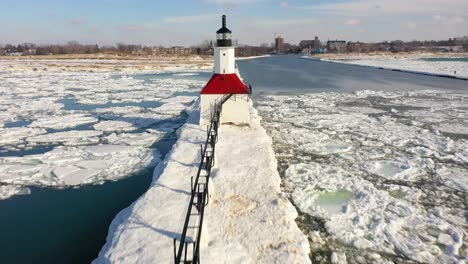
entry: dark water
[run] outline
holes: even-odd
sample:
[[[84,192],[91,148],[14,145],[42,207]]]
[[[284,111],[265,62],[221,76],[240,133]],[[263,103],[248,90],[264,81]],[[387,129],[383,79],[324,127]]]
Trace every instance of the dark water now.
[[[316,60],[304,60],[297,56],[288,55],[286,56],[275,56],[253,60],[245,60],[237,62],[241,75],[245,82],[251,83],[253,86],[254,95],[282,93],[295,94],[315,92],[349,92],[359,90],[364,90],[411,91],[425,89],[436,89],[462,91],[467,89],[468,82],[464,80],[450,79],[431,76],[369,68],[350,65],[324,62]]]
[[[5,126],[3,127],[8,128],[23,127],[28,125],[32,123],[31,121],[27,120],[16,120],[18,121],[10,122],[3,125]]]
[[[98,186],[91,186],[78,189],[68,189],[60,190],[32,188],[32,195],[18,196],[0,202],[0,212],[9,212],[0,218],[0,259],[2,263],[89,263],[96,257],[106,238],[108,227],[116,214],[122,209],[129,205],[146,190],[151,181],[151,169],[140,174],[115,182],[111,182]]]
[[[16,196],[0,202],[0,263],[89,263],[96,257],[105,241],[110,223],[118,212],[127,207],[146,191],[152,180],[153,167],[129,177],[115,182],[107,182],[101,185],[87,186],[76,189],[72,188],[65,189],[31,188],[31,195]],[[154,146],[164,155],[170,150],[175,141],[174,139],[159,141]]]
[[[468,62],[468,58],[424,58],[420,60],[428,61],[441,62],[445,61],[454,62]]]

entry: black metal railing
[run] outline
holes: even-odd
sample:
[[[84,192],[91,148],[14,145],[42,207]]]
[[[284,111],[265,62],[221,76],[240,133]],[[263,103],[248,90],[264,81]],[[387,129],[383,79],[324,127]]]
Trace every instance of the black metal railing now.
[[[178,264],[182,263],[187,264],[195,264],[200,263],[200,245],[205,206],[208,204],[209,199],[208,190],[208,186],[211,173],[211,169],[214,165],[215,159],[215,147],[218,140],[218,129],[221,123],[220,119],[221,117],[222,107],[225,102],[231,98],[232,94],[223,96],[220,101],[215,104],[211,116],[211,121],[207,131],[207,138],[205,142],[201,147],[201,159],[198,170],[197,175],[191,178],[191,194],[187,211],[181,235],[180,240],[174,239],[174,262]],[[190,241],[187,239],[187,233],[189,229],[194,230]]]

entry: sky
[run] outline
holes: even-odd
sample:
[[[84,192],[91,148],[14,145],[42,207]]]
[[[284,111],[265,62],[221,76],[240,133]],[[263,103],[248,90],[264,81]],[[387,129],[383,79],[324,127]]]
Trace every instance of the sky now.
[[[193,46],[215,38],[215,32],[220,26],[220,16],[225,13],[228,17],[228,26],[233,32],[233,38],[240,44],[257,45],[265,43],[270,44],[277,35],[284,37],[286,42],[295,44],[304,39],[313,39],[316,35],[321,40],[337,39],[351,41],[375,42],[389,40],[439,40],[468,35],[468,0],[295,0],[132,0],[0,0],[0,44],[17,44],[26,42],[41,44],[53,44],[74,41],[87,44],[111,45],[117,43],[172,46]]]

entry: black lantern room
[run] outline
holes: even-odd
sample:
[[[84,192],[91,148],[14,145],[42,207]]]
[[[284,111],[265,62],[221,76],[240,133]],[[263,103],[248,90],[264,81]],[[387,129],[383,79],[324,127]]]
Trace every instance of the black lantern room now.
[[[232,42],[231,37],[232,32],[226,27],[226,15],[223,15],[222,18],[222,28],[221,28],[216,32],[217,34],[217,46],[220,47],[228,47],[232,46]]]

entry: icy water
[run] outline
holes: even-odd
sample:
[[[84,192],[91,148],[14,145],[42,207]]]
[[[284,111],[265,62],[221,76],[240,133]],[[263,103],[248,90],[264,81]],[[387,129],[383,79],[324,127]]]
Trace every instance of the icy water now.
[[[360,90],[410,91],[431,89],[467,91],[467,82],[463,80],[447,80],[443,78],[405,73],[399,72],[387,71],[369,68],[356,67],[351,65],[330,63],[313,60],[304,60],[296,56],[276,56],[253,60],[243,60],[237,62],[241,75],[245,81],[253,85],[255,95],[262,94],[268,94],[285,93],[289,94],[309,92],[350,92]]]
[[[237,63],[243,78],[254,85],[256,107],[263,119],[263,125],[273,139],[280,174],[283,179],[283,188],[300,213],[297,222],[309,239],[311,247],[311,259],[316,263],[412,263],[462,263],[468,258],[468,214],[466,210],[468,185],[468,81],[442,78],[300,59],[296,56],[280,56]]]
[[[153,167],[149,167],[141,171],[118,181],[105,183],[101,185],[94,185],[77,188],[58,189],[31,187],[31,194],[15,196],[9,199],[0,201],[0,211],[2,215],[0,219],[0,259],[2,263],[89,263],[96,257],[105,241],[110,223],[118,212],[127,207],[146,191],[152,179]],[[169,151],[176,139],[167,139],[156,143],[155,147],[164,155]]]
[[[443,61],[456,62],[468,62],[468,58],[423,58],[425,59],[421,59],[423,60],[431,62]]]
[[[196,98],[196,93],[207,80],[205,73],[169,73],[138,75],[133,78],[116,73],[88,73],[78,72],[42,73],[25,71],[0,73],[0,135],[0,240],[0,263],[90,263],[97,255],[105,241],[109,225],[116,214],[137,199],[149,186],[154,168],[171,148],[176,139],[175,132],[185,121],[184,109]]]

